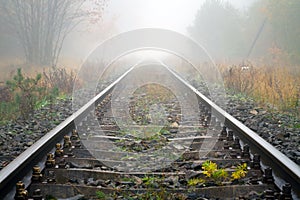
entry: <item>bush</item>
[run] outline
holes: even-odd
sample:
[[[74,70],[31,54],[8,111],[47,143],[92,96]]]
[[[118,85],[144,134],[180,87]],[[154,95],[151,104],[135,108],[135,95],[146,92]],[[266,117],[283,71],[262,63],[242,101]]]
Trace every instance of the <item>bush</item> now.
[[[24,77],[22,73],[21,68],[17,69],[17,73],[13,78],[13,80],[9,81],[6,82],[7,86],[10,88],[13,93],[14,97],[14,103],[16,104],[19,111],[23,118],[27,118],[29,115],[33,113],[36,104],[45,88],[39,86],[39,83],[41,79],[41,74],[37,74],[35,78],[25,77]]]
[[[75,74],[73,72],[69,73],[64,69],[53,67],[47,70],[44,70],[43,75],[39,73],[34,77],[25,76],[21,68],[17,69],[16,73],[11,80],[7,81],[6,84],[0,85],[0,120],[2,124],[6,121],[15,119],[21,115],[24,119],[28,118],[32,113],[33,115],[34,110],[39,109],[46,105],[50,105],[50,109],[57,99],[61,94],[66,95],[70,94],[72,91],[75,78]]]
[[[72,70],[69,74],[65,68],[52,67],[47,70],[44,70],[43,75],[43,80],[45,85],[49,88],[55,88],[61,92],[65,94],[70,94],[73,90],[74,83],[76,78],[75,74]]]

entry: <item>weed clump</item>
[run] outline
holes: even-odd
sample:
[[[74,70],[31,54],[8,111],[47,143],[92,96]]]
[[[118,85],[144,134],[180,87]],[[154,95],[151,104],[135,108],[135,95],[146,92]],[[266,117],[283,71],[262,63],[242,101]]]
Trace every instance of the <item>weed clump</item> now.
[[[40,109],[46,105],[50,105],[50,109],[52,109],[52,105],[56,102],[57,98],[72,92],[73,85],[75,80],[75,76],[73,72],[69,73],[65,70],[66,69],[54,67],[45,72],[37,74],[33,77],[25,75],[20,67],[18,68],[15,75],[13,77],[0,87],[1,94],[0,97],[1,101],[0,106],[0,123],[4,124],[11,120],[14,120],[20,117],[27,119],[33,114],[35,110]]]
[[[12,80],[6,82],[7,86],[10,88],[14,95],[14,100],[18,107],[21,114],[23,118],[27,118],[29,115],[33,113],[35,106],[36,103],[41,95],[45,89],[45,88],[39,86],[39,83],[41,79],[41,74],[37,74],[35,78],[25,77],[22,73],[21,68],[19,68],[16,75],[14,76]]]
[[[188,186],[200,186],[204,187],[210,185],[222,185],[223,183],[228,181],[235,182],[245,177],[248,172],[247,168],[247,164],[245,163],[238,165],[235,169],[231,174],[231,179],[229,176],[228,172],[223,168],[219,168],[216,163],[213,162],[209,160],[208,160],[203,163],[202,164],[202,171],[203,177],[198,177],[189,179],[188,182]]]

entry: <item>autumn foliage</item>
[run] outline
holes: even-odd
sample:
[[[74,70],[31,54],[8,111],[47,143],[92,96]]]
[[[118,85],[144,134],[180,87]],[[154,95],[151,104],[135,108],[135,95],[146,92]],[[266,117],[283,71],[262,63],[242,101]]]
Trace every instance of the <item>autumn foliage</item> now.
[[[299,111],[300,79],[299,81],[300,71],[298,67],[285,66],[279,65],[272,65],[272,66],[264,64],[265,65],[247,66],[233,65],[229,66],[229,67],[223,64],[219,66],[223,74],[224,82],[226,87],[235,93],[242,93],[252,97],[262,104],[267,105],[273,109],[284,111],[293,111],[297,114]]]

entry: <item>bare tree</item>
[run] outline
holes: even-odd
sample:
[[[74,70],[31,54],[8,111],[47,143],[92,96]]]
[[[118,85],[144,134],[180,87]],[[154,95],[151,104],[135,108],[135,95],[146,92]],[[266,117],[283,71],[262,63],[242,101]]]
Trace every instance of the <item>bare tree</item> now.
[[[12,29],[23,48],[25,56],[27,62],[40,65],[49,65],[56,66],[66,36],[80,23],[86,20],[93,22],[100,17],[106,2],[106,0],[7,0],[0,0],[0,16],[5,19]]]

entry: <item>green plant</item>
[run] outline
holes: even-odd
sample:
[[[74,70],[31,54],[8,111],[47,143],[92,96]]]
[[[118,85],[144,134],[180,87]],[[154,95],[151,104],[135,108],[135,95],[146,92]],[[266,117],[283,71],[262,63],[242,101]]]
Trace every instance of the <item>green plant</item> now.
[[[57,198],[51,195],[46,195],[45,200],[57,200]]]
[[[35,78],[25,77],[22,73],[21,68],[17,69],[17,73],[13,78],[13,80],[9,81],[6,82],[7,86],[13,91],[14,95],[14,100],[18,105],[19,111],[21,114],[23,118],[27,118],[29,115],[33,113],[36,104],[39,98],[41,93],[46,89],[44,88],[39,86],[39,83],[41,79],[41,74],[37,74]]]
[[[297,124],[294,124],[293,128],[300,129],[300,123],[295,123]]]
[[[45,77],[38,73],[35,77],[29,77],[24,75],[22,69],[18,68],[16,73],[11,80],[8,80],[5,85],[0,85],[0,118],[1,124],[14,120],[20,116],[26,119],[32,114],[33,114],[34,110],[40,109],[49,104],[51,110],[53,105],[57,99],[65,99],[67,94],[60,93],[60,88],[54,85],[49,83],[50,79],[47,82]],[[65,83],[63,82],[54,81],[57,79],[53,79],[54,82],[59,85]],[[47,112],[47,116],[51,115]],[[62,75],[61,78],[62,78],[66,75]],[[64,74],[65,72],[60,73]]]
[[[190,186],[195,186],[200,184],[204,184],[205,182],[205,180],[201,178],[193,178],[187,181],[189,182],[187,183],[189,187]]]
[[[237,180],[242,178],[245,177],[248,171],[247,168],[247,164],[245,163],[238,165],[235,170],[231,175],[232,180]]]
[[[164,127],[158,132],[163,135],[167,135],[170,134],[169,129],[168,131],[167,127]]]
[[[154,177],[150,176],[146,176],[142,178],[143,183],[148,187],[152,187],[156,185],[154,184],[160,181],[160,180],[159,178],[152,176]]]
[[[217,180],[224,180],[228,177],[228,173],[229,172],[225,171],[225,169],[219,169],[215,171],[212,175],[213,179],[217,182],[219,181]]]
[[[44,97],[44,98],[36,102],[35,107],[36,109],[40,109],[44,107],[50,103],[46,97]]]
[[[58,87],[55,87],[51,88],[49,93],[48,96],[50,103],[53,104],[57,96],[59,96],[59,88]]]
[[[58,94],[60,95],[56,98],[59,100],[64,100],[68,99],[68,95],[64,94]]]
[[[217,164],[213,162],[208,160],[209,161],[206,161],[202,164],[203,174],[207,176],[205,177],[209,177],[208,178],[212,176],[212,175],[217,169]]]
[[[97,198],[102,200],[103,199],[107,198],[106,197],[105,193],[104,193],[101,191],[97,191],[96,194]]]
[[[1,102],[0,105],[0,121],[4,124],[9,121],[9,120],[14,119],[18,116],[19,109],[18,108],[18,104],[14,101],[10,101],[12,102]]]
[[[202,165],[203,173],[208,179],[212,181],[216,184],[220,185],[223,183],[221,182],[226,180],[228,176],[228,172],[224,169],[222,168],[218,168],[217,164],[213,162],[208,160],[209,161],[205,161]]]

